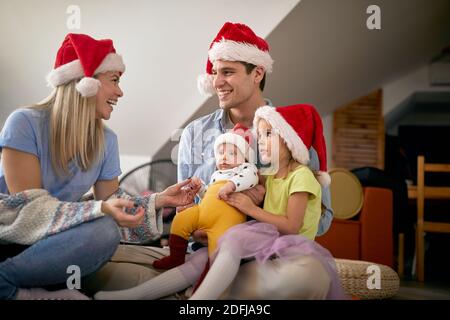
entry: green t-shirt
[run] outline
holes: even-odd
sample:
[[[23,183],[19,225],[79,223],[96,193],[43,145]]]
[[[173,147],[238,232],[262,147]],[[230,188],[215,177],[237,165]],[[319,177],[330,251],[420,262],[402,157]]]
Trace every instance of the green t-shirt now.
[[[300,234],[314,241],[318,228],[321,212],[321,187],[319,183],[316,179],[312,171],[306,166],[300,165],[295,169],[285,178],[276,178],[273,176],[268,176],[266,180],[266,193],[264,203],[264,210],[276,215],[286,215],[287,211],[287,206],[290,195],[297,192],[305,192],[309,193],[307,206],[302,226],[299,231]]]

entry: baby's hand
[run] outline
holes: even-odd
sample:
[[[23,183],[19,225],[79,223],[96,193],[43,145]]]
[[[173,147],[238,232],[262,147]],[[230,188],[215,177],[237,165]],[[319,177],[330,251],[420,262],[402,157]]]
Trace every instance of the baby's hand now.
[[[199,178],[194,176],[194,177],[191,178],[191,182],[189,183],[189,187],[190,186],[194,189],[199,189],[202,185],[202,180]]]
[[[187,191],[192,192],[195,194],[201,189],[202,185],[202,181],[200,178],[196,177],[191,177],[189,183],[183,187],[182,186],[182,190],[189,190]]]
[[[220,188],[217,196],[219,199],[226,200],[228,199],[228,196],[236,190],[236,187],[234,183],[230,181]]]

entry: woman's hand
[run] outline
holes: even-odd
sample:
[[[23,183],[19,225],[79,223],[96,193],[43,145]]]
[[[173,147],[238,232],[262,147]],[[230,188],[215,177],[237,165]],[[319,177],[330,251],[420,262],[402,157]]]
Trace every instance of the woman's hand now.
[[[192,182],[191,179],[186,179],[186,180],[171,186],[166,189],[162,192],[157,194],[156,197],[155,207],[158,209],[162,207],[172,207],[185,206],[193,202],[196,194],[200,190],[201,185],[196,182]]]
[[[104,213],[111,216],[116,222],[119,226],[123,227],[132,228],[136,227],[141,224],[144,218],[145,210],[141,207],[137,208],[136,213],[133,215],[125,212],[123,208],[127,208],[131,209],[134,208],[134,202],[129,200],[123,199],[111,199],[106,201],[102,201],[101,210]]]
[[[192,203],[182,206],[180,206],[176,207],[176,212],[178,213],[183,211],[195,205],[195,204],[193,201]]]
[[[253,202],[250,197],[240,192],[236,193],[233,193],[229,195],[227,200],[225,200],[226,202],[237,209],[243,213],[247,215],[251,215],[250,213],[256,209],[258,208]]]

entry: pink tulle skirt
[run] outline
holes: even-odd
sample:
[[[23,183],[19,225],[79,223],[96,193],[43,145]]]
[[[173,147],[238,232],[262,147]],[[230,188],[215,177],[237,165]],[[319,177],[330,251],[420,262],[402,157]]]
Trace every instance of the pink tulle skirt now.
[[[250,221],[245,223],[237,225],[231,228],[219,239],[218,246],[218,251],[224,243],[238,256],[243,259],[254,257],[259,263],[263,263],[269,259],[277,258],[280,259],[290,259],[302,256],[311,256],[320,261],[324,268],[329,274],[331,281],[330,289],[326,299],[340,300],[348,298],[343,289],[338,276],[335,261],[333,257],[328,250],[319,245],[318,243],[300,235],[281,235],[274,225],[255,221]]]

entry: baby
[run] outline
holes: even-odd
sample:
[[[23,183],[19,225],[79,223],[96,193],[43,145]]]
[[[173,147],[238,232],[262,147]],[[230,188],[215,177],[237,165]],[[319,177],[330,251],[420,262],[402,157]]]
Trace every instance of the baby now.
[[[172,223],[169,239],[170,255],[159,260],[154,261],[153,266],[159,269],[170,269],[185,263],[185,256],[188,243],[188,239],[193,232],[198,229],[205,231],[208,237],[208,252],[210,257],[216,248],[218,239],[231,227],[246,221],[246,216],[222,200],[227,199],[229,194],[249,189],[257,185],[259,180],[257,168],[254,164],[255,160],[255,154],[249,144],[251,135],[247,129],[238,123],[232,131],[218,136],[214,144],[214,152],[216,160],[216,166],[218,170],[213,173],[208,188],[199,178],[193,177],[193,183],[202,183],[202,187],[198,194],[203,200],[199,204],[177,213]]]

